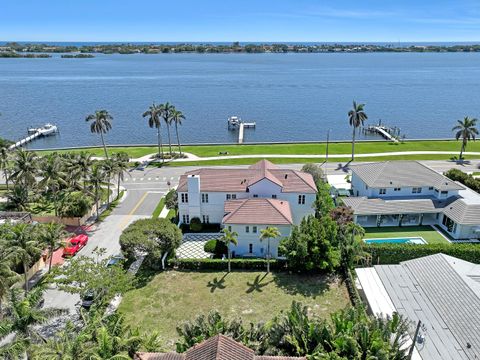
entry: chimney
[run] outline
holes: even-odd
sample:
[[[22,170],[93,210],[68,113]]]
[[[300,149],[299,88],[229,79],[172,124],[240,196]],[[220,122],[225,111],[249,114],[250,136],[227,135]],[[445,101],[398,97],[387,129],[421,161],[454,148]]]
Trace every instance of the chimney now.
[[[201,190],[200,183],[200,175],[190,175],[187,177],[188,197],[188,206],[189,210],[190,220],[194,217],[200,218],[200,211],[201,195],[200,188]]]

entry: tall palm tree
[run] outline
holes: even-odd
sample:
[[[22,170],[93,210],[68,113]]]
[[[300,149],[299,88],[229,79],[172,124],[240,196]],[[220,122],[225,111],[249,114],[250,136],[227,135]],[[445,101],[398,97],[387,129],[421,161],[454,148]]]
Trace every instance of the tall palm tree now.
[[[38,173],[38,159],[37,155],[33,152],[22,150],[24,149],[19,148],[16,152],[13,161],[13,167],[12,171],[10,175],[10,179],[16,184],[21,185],[25,187],[29,190],[32,190],[32,188],[36,183],[36,177]]]
[[[89,175],[88,181],[89,183],[93,188],[94,198],[96,209],[96,216],[98,219],[99,213],[99,206],[100,196],[99,198],[101,186],[104,183],[105,179],[105,175],[102,168],[99,163],[94,163],[92,166],[91,171]]]
[[[267,260],[267,273],[271,272],[270,271],[270,260],[271,256],[270,247],[270,240],[278,238],[282,235],[277,227],[272,227],[268,226],[266,229],[262,229],[261,232],[260,240],[263,241],[263,240],[267,240],[267,252],[266,256]]]
[[[172,119],[172,115],[175,109],[173,105],[168,102],[164,103],[166,104],[161,104],[159,108],[160,112],[160,115],[163,119],[167,126],[167,130],[169,143],[169,152],[172,157],[171,135],[170,137],[170,127]]]
[[[48,247],[50,259],[49,260],[49,267],[48,271],[49,273],[52,267],[53,254],[56,249],[64,245],[63,239],[65,239],[68,235],[63,224],[59,224],[52,222],[42,226],[41,231],[41,242]]]
[[[149,108],[149,109],[142,114],[143,118],[148,117],[148,124],[150,128],[154,128],[154,126],[157,130],[158,152],[158,156],[162,159],[162,163],[164,159],[163,152],[163,146],[161,134],[160,108],[159,106],[155,105],[155,103],[153,103]]]
[[[114,174],[116,175],[117,179],[117,198],[119,198],[120,192],[120,185],[121,181],[123,181],[125,177],[125,174],[129,168],[129,158],[127,154],[125,153],[118,153],[113,156],[114,163]]]
[[[353,161],[354,160],[355,148],[355,141],[356,129],[364,124],[364,121],[368,119],[367,115],[364,111],[365,104],[357,104],[354,100],[353,103],[353,108],[348,112],[349,122],[353,129],[352,138],[352,155],[351,160]]]
[[[86,122],[92,121],[90,129],[92,133],[100,134],[105,154],[106,159],[108,159],[108,155],[104,138],[104,134],[111,130],[112,126],[113,117],[109,114],[107,110],[98,110],[93,114],[91,114],[86,117]]]
[[[175,129],[179,151],[180,155],[182,155],[181,145],[180,143],[178,129],[178,125],[182,125],[182,121],[185,120],[185,117],[181,111],[174,109],[174,110],[172,113],[171,120],[175,125]]]
[[[18,223],[11,226],[7,235],[8,243],[7,256],[22,263],[24,274],[24,281],[25,293],[28,293],[29,289],[28,280],[28,271],[29,267],[35,259],[39,257],[43,249],[41,242],[39,241],[39,237],[32,225],[25,223]]]
[[[58,216],[58,195],[62,186],[64,186],[68,183],[65,181],[66,173],[64,169],[64,164],[63,160],[57,153],[53,153],[44,158],[41,164],[40,174],[42,178],[39,183],[38,186],[45,191],[51,193],[53,198],[55,216]]]
[[[6,183],[7,191],[9,188],[9,181],[8,177],[9,171],[10,166],[9,168],[10,153],[7,147],[1,147],[0,150],[0,170],[4,171],[3,172],[3,175]]]
[[[6,195],[7,200],[7,204],[9,208],[19,211],[23,211],[27,209],[29,200],[29,196],[28,189],[20,185],[14,185],[9,191]]]
[[[227,227],[222,230],[223,235],[221,236],[220,241],[224,242],[226,244],[228,251],[227,249],[228,255],[228,272],[231,272],[231,257],[230,244],[232,244],[236,246],[238,243],[238,233],[234,231],[230,231]]]
[[[461,120],[457,120],[458,124],[452,128],[452,131],[456,132],[455,135],[456,140],[462,139],[462,144],[460,153],[459,157],[460,161],[463,157],[463,153],[467,145],[468,141],[472,140],[475,141],[476,137],[479,133],[479,131],[476,127],[477,119],[475,118],[469,118],[468,116]]]

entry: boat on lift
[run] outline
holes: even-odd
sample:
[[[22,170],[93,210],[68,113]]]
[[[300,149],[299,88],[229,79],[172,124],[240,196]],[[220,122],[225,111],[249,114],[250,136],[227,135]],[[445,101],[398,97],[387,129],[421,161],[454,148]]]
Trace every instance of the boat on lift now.
[[[46,136],[54,134],[58,132],[58,128],[57,126],[50,123],[48,123],[43,126],[39,128],[29,128],[28,131],[29,134],[34,134],[38,133],[41,135]]]

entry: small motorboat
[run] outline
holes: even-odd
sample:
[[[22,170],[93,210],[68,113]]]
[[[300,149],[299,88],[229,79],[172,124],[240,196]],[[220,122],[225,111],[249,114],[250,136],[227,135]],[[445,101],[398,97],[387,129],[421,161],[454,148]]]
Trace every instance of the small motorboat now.
[[[27,130],[29,134],[34,134],[38,133],[41,135],[46,136],[57,133],[59,131],[58,130],[57,126],[50,123],[48,123],[43,126],[39,128],[30,128]]]

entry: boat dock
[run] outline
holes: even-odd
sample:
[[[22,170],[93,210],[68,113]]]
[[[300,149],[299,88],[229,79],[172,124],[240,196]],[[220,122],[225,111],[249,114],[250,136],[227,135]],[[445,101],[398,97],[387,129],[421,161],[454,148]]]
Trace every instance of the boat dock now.
[[[54,135],[58,132],[58,130],[57,126],[51,124],[47,124],[40,128],[32,128],[27,131],[30,135],[9,146],[9,150],[13,150],[19,147],[21,147],[36,139],[41,136],[45,136]]]
[[[379,121],[378,125],[370,125],[366,127],[363,127],[362,130],[364,134],[368,133],[372,133],[377,134],[381,136],[385,139],[389,141],[398,142],[398,138],[400,137],[400,128],[394,127],[389,127],[381,124],[381,121]]]
[[[256,128],[256,122],[244,122],[239,118],[236,116],[231,116],[227,122],[229,131],[230,130],[235,130],[238,128],[239,132],[238,137],[238,144],[242,144],[244,140],[244,129],[247,128]]]

